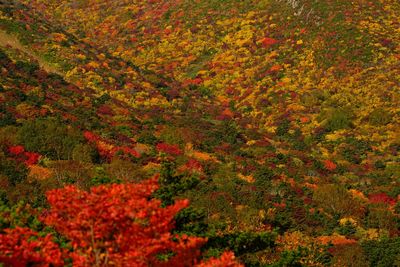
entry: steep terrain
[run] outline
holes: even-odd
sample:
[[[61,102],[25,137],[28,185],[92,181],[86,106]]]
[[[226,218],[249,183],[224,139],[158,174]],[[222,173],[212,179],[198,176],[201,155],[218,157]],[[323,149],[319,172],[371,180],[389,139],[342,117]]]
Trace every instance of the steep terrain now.
[[[76,1],[30,0],[12,2],[0,1],[0,182],[2,186],[1,228],[27,226],[39,231],[49,231],[38,221],[41,209],[46,208],[45,191],[73,184],[84,190],[102,184],[139,182],[160,173],[160,189],[153,195],[169,206],[177,199],[188,198],[192,204],[177,215],[175,233],[209,237],[203,248],[203,257],[218,256],[225,250],[233,251],[241,263],[250,266],[394,266],[399,263],[400,191],[400,4],[397,0],[348,1],[278,0],[264,1],[244,0],[170,1],[102,0]]]
[[[57,69],[50,65],[39,57],[34,54],[33,52],[26,48],[20,43],[18,39],[11,35],[1,30],[0,35],[0,46],[4,47],[5,48],[10,47],[21,51],[33,58],[39,63],[40,67],[44,69],[47,72],[52,73],[61,74]]]

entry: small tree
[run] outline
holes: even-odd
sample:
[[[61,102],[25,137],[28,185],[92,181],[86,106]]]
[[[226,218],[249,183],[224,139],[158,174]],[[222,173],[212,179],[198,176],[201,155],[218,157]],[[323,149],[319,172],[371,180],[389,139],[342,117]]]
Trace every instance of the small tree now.
[[[334,214],[350,216],[360,216],[364,213],[361,204],[357,200],[353,199],[344,187],[338,185],[330,184],[322,185],[315,189],[314,193],[313,198],[322,208],[328,212]]]
[[[200,247],[208,240],[204,238],[174,235],[170,232],[174,226],[174,217],[182,209],[188,206],[188,200],[177,201],[172,205],[162,208],[160,200],[151,199],[151,195],[158,189],[157,176],[138,184],[123,184],[103,185],[91,188],[89,192],[81,190],[73,186],[69,186],[62,189],[51,190],[46,194],[51,208],[43,215],[42,220],[46,225],[51,226],[60,234],[68,239],[72,248],[72,252],[55,250],[54,254],[67,253],[66,257],[72,259],[74,266],[194,266],[198,263],[202,266],[241,266],[234,259],[233,253],[225,252],[220,259],[212,259],[208,262],[199,263]],[[52,251],[56,249],[49,236],[31,245],[30,237],[38,235],[28,229],[17,229],[13,230],[7,230],[5,234],[0,235],[0,259],[16,265],[24,266],[35,263],[42,258],[48,259],[47,251]],[[55,263],[48,260],[48,264],[60,265],[58,259]],[[24,258],[20,257],[22,250],[26,250]],[[28,235],[18,234],[26,230]],[[15,234],[19,238],[13,238]],[[48,247],[52,249],[43,250]]]

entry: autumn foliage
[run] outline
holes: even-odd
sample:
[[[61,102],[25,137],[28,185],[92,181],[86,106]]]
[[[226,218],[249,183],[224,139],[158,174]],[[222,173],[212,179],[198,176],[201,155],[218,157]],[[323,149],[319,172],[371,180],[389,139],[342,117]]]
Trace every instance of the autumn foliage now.
[[[158,143],[156,147],[157,151],[165,153],[171,155],[175,155],[175,156],[183,154],[180,148],[176,145],[174,145],[163,143]]]
[[[336,169],[337,165],[333,162],[329,160],[326,160],[322,163],[324,163],[324,167],[328,170],[330,171],[334,171]]]
[[[117,146],[110,143],[104,140],[99,136],[89,131],[85,131],[84,134],[85,139],[89,142],[95,144],[99,154],[103,159],[110,160],[117,154],[119,153],[126,156],[131,156],[135,158],[139,158],[140,154],[134,149],[128,146]]]
[[[36,164],[39,160],[41,156],[40,155],[40,154],[32,152],[27,152],[23,146],[19,145],[17,146],[10,146],[8,150],[10,154],[18,160],[18,161],[23,162],[28,166]]]
[[[76,1],[20,0],[17,4],[0,0],[0,120],[0,208],[1,260],[11,265],[138,266],[224,266],[237,265],[230,250],[247,266],[343,266],[347,265],[392,266],[398,253],[379,243],[387,238],[389,243],[400,236],[400,164],[400,96],[398,71],[400,56],[400,2],[396,0],[373,1],[225,0]],[[138,177],[150,177],[161,172],[160,189],[154,178],[140,184],[110,185],[103,184],[138,181]],[[263,242],[264,231],[271,235],[271,242]],[[371,242],[371,249],[363,249],[365,242]],[[190,198],[191,207],[184,201],[173,200]],[[48,237],[49,227],[58,233]],[[23,212],[23,219],[13,218]],[[38,234],[28,229],[41,229]],[[382,248],[386,253],[374,253]],[[20,209],[29,204],[31,209]]]
[[[370,202],[373,203],[382,203],[390,205],[394,205],[398,202],[393,198],[384,193],[378,193],[376,194],[372,194],[368,197]]]
[[[44,237],[37,236],[38,234],[27,228],[22,228],[18,227],[14,229],[6,229],[4,234],[0,235],[0,262],[4,263],[8,266],[22,267],[27,266],[63,266],[62,252],[56,243],[54,243],[51,234]]]
[[[139,184],[105,185],[91,188],[89,192],[70,186],[60,189],[52,190],[47,193],[47,198],[51,208],[43,214],[41,220],[47,225],[52,227],[60,234],[69,240],[72,251],[68,252],[61,250],[52,240],[52,236],[39,237],[37,233],[25,228],[7,229],[4,234],[0,235],[0,259],[15,266],[39,263],[43,266],[50,264],[57,266],[63,266],[62,256],[71,258],[75,266],[192,266],[196,264],[203,266],[240,266],[235,261],[232,253],[223,254],[222,259],[212,259],[208,262],[200,263],[200,247],[208,241],[204,238],[191,237],[184,235],[179,236],[170,233],[174,226],[174,216],[182,209],[188,206],[188,200],[178,200],[173,205],[162,208],[160,200],[150,198],[152,193],[158,189],[157,176]]]

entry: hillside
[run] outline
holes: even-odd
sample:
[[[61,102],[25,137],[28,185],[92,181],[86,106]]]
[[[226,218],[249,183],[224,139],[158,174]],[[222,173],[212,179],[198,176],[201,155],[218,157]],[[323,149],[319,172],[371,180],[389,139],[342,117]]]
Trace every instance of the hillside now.
[[[302,266],[397,266],[400,262],[400,37],[400,3],[396,0],[347,1],[281,0],[204,0],[152,1],[120,0],[57,1],[49,0],[0,1],[0,229],[0,260],[7,266],[64,266]],[[166,214],[157,218],[157,226],[150,228],[149,243],[135,244],[139,230],[127,230],[136,240],[113,239],[112,235],[122,233],[122,219],[132,213],[129,204],[144,210],[132,219],[135,223],[155,214]],[[30,247],[19,246],[20,251],[32,251],[20,259],[14,243],[27,233],[11,238],[6,229],[30,228],[42,237],[51,233],[51,238]],[[99,236],[84,244],[84,234],[73,236],[72,232],[87,232],[85,217],[96,220],[95,213],[105,208],[114,215],[105,217],[108,229],[99,222]],[[165,234],[157,249],[152,250],[157,238],[151,231]],[[55,200],[57,195],[71,206],[60,206]],[[78,213],[75,228],[71,228],[74,218],[66,212]],[[156,222],[149,217],[147,222],[138,223],[140,228]],[[50,252],[61,260],[51,262]],[[157,186],[151,183],[159,175]]]

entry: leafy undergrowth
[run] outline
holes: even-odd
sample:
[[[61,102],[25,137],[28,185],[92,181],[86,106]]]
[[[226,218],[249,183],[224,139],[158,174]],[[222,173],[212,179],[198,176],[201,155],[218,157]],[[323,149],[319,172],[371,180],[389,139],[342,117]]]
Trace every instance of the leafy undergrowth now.
[[[56,254],[53,264],[119,264],[139,253],[149,261],[142,266],[166,264],[186,253],[190,265],[201,261],[212,266],[231,266],[233,252],[240,263],[250,266],[396,266],[400,260],[398,251],[400,219],[399,189],[400,65],[400,3],[394,0],[350,1],[277,0],[179,1],[100,0],[80,1],[31,0],[13,4],[0,4],[0,30],[19,39],[20,45],[0,49],[0,179],[1,187],[0,226],[3,230],[2,240],[17,240],[29,237],[40,241],[19,248],[35,251],[36,262],[50,261],[44,250]],[[86,196],[102,190],[126,190],[133,184],[144,183],[159,172],[158,189],[151,196],[161,201],[155,209],[160,213],[189,198],[191,206],[168,215],[168,227],[157,230],[163,245],[152,255],[150,247],[125,246],[124,254],[115,252],[115,247],[127,241],[107,239],[115,232],[133,230],[121,226],[98,234],[99,241],[88,244],[82,236],[70,236],[68,222],[45,220],[52,214],[55,204],[47,195],[67,189]],[[118,214],[120,199],[111,192],[100,196],[90,195],[90,199],[101,198],[105,205],[117,205],[110,222],[121,215],[144,227],[148,227],[144,209],[153,202],[143,202],[143,215]],[[93,202],[72,199],[56,212],[66,215],[71,211],[97,209]],[[17,264],[18,254],[8,254],[9,247],[0,247],[0,259]],[[88,222],[71,217],[71,222],[83,232]],[[45,61],[59,73],[49,73],[41,67]]]

